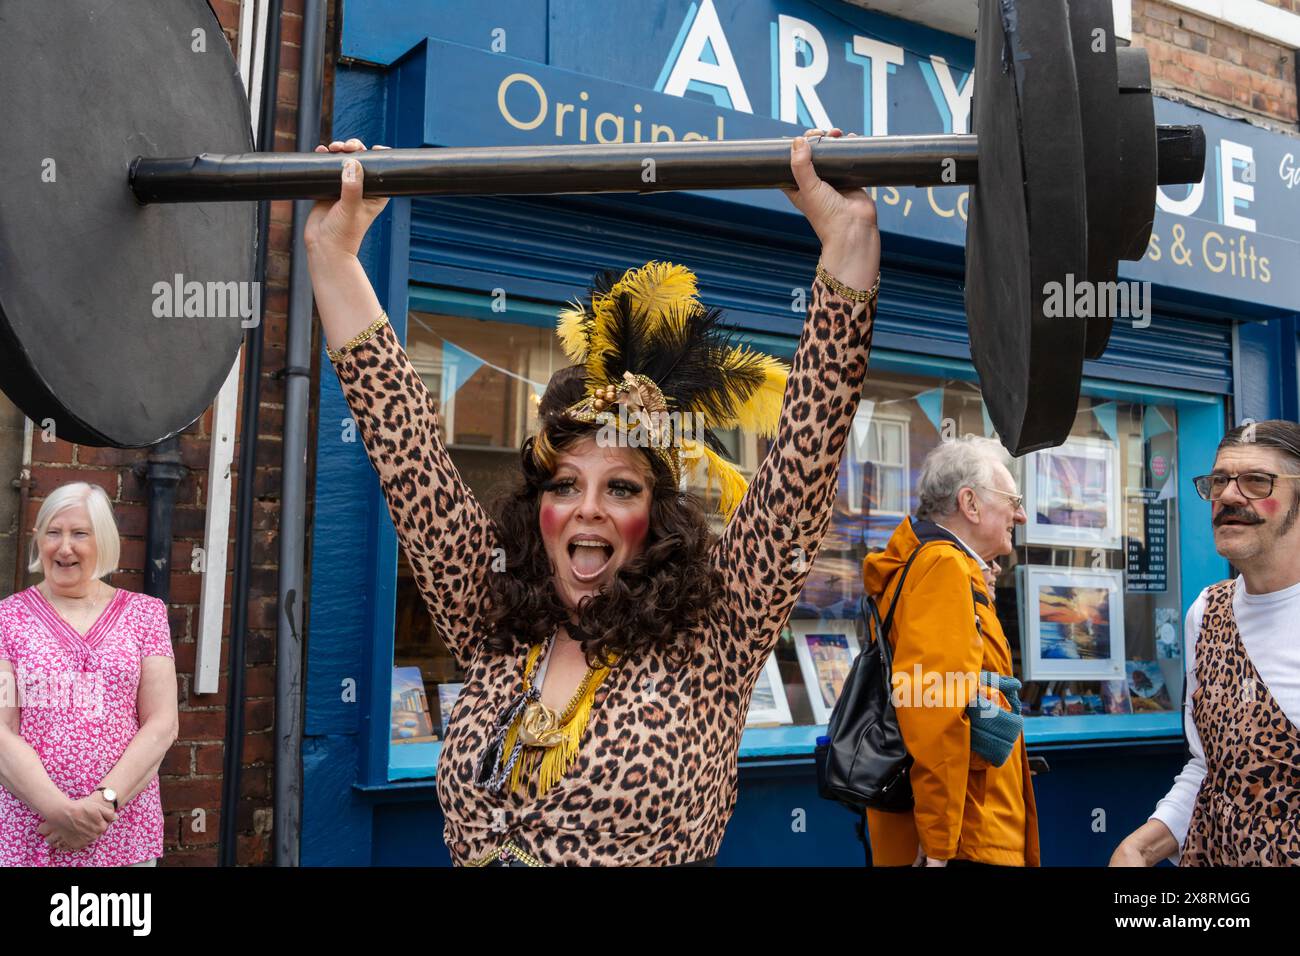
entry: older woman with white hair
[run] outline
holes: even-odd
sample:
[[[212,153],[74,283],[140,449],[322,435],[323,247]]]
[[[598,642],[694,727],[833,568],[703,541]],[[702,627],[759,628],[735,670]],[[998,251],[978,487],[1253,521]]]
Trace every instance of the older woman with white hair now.
[[[929,453],[919,475],[917,516],[900,522],[884,551],[866,557],[863,582],[885,616],[897,605],[888,638],[894,649],[895,705],[903,741],[913,760],[909,776],[915,804],[908,813],[866,812],[875,865],[958,866],[1035,866],[1039,864],[1037,819],[1012,670],[1012,651],[996,614],[989,582],[997,557],[1012,552],[1014,525],[1027,521],[1004,448],[989,439],[969,437],[942,443]],[[900,677],[910,685],[911,693],[898,693]]]
[[[177,684],[166,607],[156,598],[113,587],[103,581],[118,565],[121,546],[108,495],[100,487],[77,481],[54,490],[40,506],[33,534],[29,570],[43,572],[43,581],[0,602],[0,866],[153,866],[163,850],[163,820],[157,772],[178,731]]]

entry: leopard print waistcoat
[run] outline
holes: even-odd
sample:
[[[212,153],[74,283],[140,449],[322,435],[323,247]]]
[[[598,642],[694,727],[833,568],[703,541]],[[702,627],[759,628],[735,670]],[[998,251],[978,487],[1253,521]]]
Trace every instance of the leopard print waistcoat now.
[[[1300,729],[1291,723],[1258,675],[1241,640],[1233,610],[1234,580],[1209,587],[1206,608],[1196,646],[1196,687],[1192,699],[1193,718],[1205,752],[1207,773],[1200,788],[1181,857],[1182,866],[1300,866]]]

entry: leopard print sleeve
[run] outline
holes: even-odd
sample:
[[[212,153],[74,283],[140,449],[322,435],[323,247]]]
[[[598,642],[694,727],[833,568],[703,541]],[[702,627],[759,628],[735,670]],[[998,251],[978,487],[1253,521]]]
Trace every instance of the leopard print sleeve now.
[[[497,541],[492,523],[459,474],[439,436],[438,417],[432,395],[412,365],[391,327],[385,323],[377,333],[335,361],[335,369],[370,460],[378,476],[402,547],[436,627],[462,668],[470,665],[479,643],[486,577]]]
[[[778,638],[800,592],[829,525],[837,490],[841,458],[860,397],[867,366],[877,301],[865,306],[846,300],[818,281],[813,283],[807,319],[792,365],[775,442],[760,466],[745,497],[714,548],[714,562],[725,578],[727,594],[721,638],[730,645],[722,649],[724,658],[736,662],[742,675],[757,675]]]

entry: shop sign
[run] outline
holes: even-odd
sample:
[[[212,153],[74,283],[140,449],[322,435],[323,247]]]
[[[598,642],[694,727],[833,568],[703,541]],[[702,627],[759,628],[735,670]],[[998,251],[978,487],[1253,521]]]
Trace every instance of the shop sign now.
[[[429,0],[346,0],[343,55],[389,65],[429,37],[428,46],[402,61],[424,77],[424,142],[429,145],[535,145],[783,137],[817,126],[874,135],[967,133],[973,89],[973,44],[967,40],[854,6],[798,0],[667,0],[650,6],[641,0],[519,0],[482,3],[464,18],[446,18],[443,4]],[[1300,140],[1156,97],[1157,122],[1202,124],[1209,140],[1205,178],[1195,185],[1160,187],[1153,234],[1143,261],[1122,264],[1121,278],[1205,293],[1266,309],[1300,309],[1300,271],[1286,266],[1300,260]],[[969,193],[964,185],[938,188],[876,189],[883,231],[955,246],[963,245]],[[715,194],[724,200],[789,212],[787,201],[775,190]]]

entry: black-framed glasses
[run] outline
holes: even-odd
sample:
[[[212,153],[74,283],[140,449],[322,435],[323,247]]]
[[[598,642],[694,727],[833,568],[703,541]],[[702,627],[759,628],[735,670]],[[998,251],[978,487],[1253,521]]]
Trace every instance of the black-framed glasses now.
[[[1010,493],[988,486],[979,486],[983,490],[990,491],[1008,498],[1013,505],[1013,510],[1020,510],[1024,501],[1024,495]]]
[[[1300,478],[1298,474],[1278,474],[1263,472],[1249,472],[1234,475],[1216,474],[1195,477],[1193,483],[1197,492],[1203,499],[1212,501],[1217,500],[1225,493],[1229,484],[1235,481],[1241,495],[1248,500],[1258,500],[1270,497],[1274,489],[1276,478],[1293,479]]]

